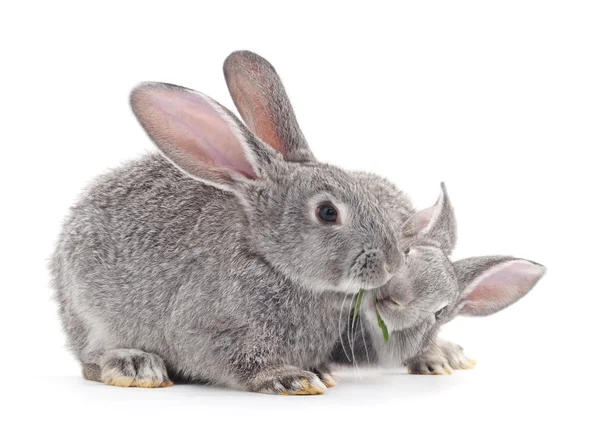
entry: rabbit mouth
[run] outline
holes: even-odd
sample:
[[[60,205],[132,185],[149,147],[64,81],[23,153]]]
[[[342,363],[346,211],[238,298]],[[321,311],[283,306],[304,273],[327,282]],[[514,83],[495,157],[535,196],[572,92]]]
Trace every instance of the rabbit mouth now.
[[[376,295],[376,298],[377,302],[386,303],[400,308],[404,308],[404,306],[399,302],[392,298],[388,292],[385,292],[381,290],[379,290]]]

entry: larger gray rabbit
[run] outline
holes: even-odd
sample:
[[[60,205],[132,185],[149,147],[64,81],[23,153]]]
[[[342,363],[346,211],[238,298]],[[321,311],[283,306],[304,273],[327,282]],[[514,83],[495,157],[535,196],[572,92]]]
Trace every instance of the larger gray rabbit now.
[[[301,133],[283,87],[270,64],[250,52],[236,52],[224,64],[228,84],[243,117],[256,136],[229,111],[205,95],[170,84],[143,83],[130,94],[133,111],[162,154],[150,155],[101,176],[87,189],[66,220],[51,262],[53,282],[70,348],[81,362],[85,378],[117,386],[166,387],[175,379],[207,382],[250,391],[286,394],[319,394],[334,383],[327,366],[339,333],[340,315],[352,304],[345,296],[384,285],[403,263],[396,232],[412,211],[401,194],[387,181],[316,162]]]

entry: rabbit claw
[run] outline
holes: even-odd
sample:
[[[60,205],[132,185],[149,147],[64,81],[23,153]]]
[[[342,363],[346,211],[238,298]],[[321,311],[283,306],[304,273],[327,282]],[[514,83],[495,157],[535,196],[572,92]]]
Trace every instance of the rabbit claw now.
[[[418,356],[412,359],[408,363],[408,372],[411,374],[434,375],[447,375],[452,374],[452,369],[447,360],[443,357],[423,356]]]
[[[328,367],[324,366],[320,367],[311,369],[311,372],[315,373],[327,388],[330,388],[336,386],[338,382],[337,378],[332,375]]]
[[[263,380],[256,390],[260,393],[286,395],[319,395],[324,393],[327,387],[315,373],[292,368],[286,368]]]

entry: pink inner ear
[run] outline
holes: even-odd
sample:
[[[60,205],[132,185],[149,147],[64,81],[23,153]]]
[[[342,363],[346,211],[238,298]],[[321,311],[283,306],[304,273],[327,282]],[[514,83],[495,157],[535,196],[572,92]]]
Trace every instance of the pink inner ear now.
[[[414,214],[403,227],[403,235],[409,236],[417,234],[421,232],[429,226],[431,222],[436,209],[438,205],[434,205],[434,206],[424,209]]]
[[[273,115],[274,110],[269,102],[270,96],[261,87],[266,85],[259,83],[254,83],[251,78],[258,77],[269,77],[271,72],[261,71],[262,66],[252,63],[245,65],[246,71],[242,74],[235,72],[230,74],[229,80],[231,93],[241,115],[249,129],[256,134],[259,138],[285,156],[287,152],[287,143],[281,136],[277,128],[278,121]],[[248,70],[253,72],[249,74]]]
[[[545,267],[525,261],[519,260],[504,263],[483,274],[472,283],[465,291],[464,306],[461,313],[483,316],[494,313],[512,304],[529,292],[529,291],[545,273]]]
[[[137,91],[133,100],[136,113],[144,127],[166,155],[187,171],[194,173],[191,169],[195,167],[195,163],[217,169],[230,169],[250,178],[257,178],[256,173],[252,168],[242,145],[241,133],[235,133],[235,128],[226,119],[226,115],[220,113],[204,96],[190,90],[161,87],[149,87]]]

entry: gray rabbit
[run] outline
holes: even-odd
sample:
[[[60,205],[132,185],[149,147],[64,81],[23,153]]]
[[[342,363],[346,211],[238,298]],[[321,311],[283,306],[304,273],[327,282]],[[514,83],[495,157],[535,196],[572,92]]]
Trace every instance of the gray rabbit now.
[[[335,383],[327,367],[340,332],[340,316],[348,313],[357,290],[383,287],[405,261],[397,237],[402,223],[413,213],[409,203],[389,182],[371,175],[347,171],[315,161],[299,128],[283,86],[273,68],[261,58],[249,52],[234,52],[225,63],[226,80],[241,114],[254,134],[228,110],[201,93],[175,85],[145,82],[131,92],[132,110],[161,153],[148,155],[97,178],[85,191],[65,222],[50,265],[60,313],[69,346],[82,365],[84,377],[116,386],[155,387],[169,386],[173,380],[201,381],[243,390],[282,394],[320,394]]]
[[[349,327],[343,339],[346,343],[338,345],[334,358],[340,363],[369,361],[392,366],[405,362],[408,366],[409,372],[417,374],[449,374],[454,369],[472,368],[475,362],[467,358],[459,345],[436,338],[440,327],[458,315],[487,316],[505,308],[526,295],[545,273],[545,267],[534,262],[507,256],[474,257],[452,262],[449,257],[456,243],[456,222],[444,183],[435,206],[416,213],[404,223],[398,239],[405,256],[405,262],[391,280],[382,287],[367,292],[362,305],[361,320],[348,322]],[[377,319],[378,312],[390,332],[389,342],[384,341]],[[357,328],[363,320],[367,322],[367,334],[358,335]],[[352,356],[347,352],[352,349]]]

